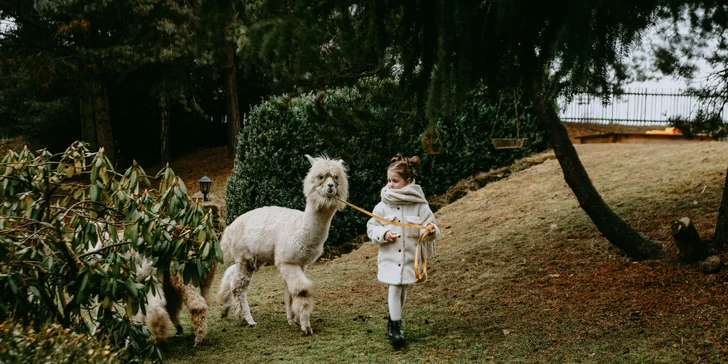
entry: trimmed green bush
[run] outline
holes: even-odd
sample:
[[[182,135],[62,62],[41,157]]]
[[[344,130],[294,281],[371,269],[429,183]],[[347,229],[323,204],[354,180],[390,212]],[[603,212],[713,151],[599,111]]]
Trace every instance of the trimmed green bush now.
[[[252,108],[240,133],[234,169],[227,186],[227,223],[250,210],[270,204],[302,210],[305,206],[301,183],[310,166],[304,155],[325,155],[343,159],[349,171],[350,202],[371,211],[380,199],[379,192],[386,182],[386,168],[391,157],[397,153],[422,156],[423,162],[416,180],[428,195],[441,193],[458,180],[484,170],[508,164],[515,159],[545,148],[545,143],[533,124],[527,107],[519,106],[521,136],[529,139],[524,149],[495,152],[489,138],[498,104],[487,97],[484,89],[474,92],[452,112],[452,117],[439,120],[437,125],[443,139],[444,149],[440,155],[426,155],[421,146],[422,134],[427,124],[414,96],[401,95],[396,83],[382,80],[370,80],[355,86],[292,98],[285,96],[274,97]],[[341,245],[366,231],[365,225],[368,217],[350,208],[335,214],[327,243],[327,248]],[[494,136],[516,136],[513,102],[504,97]]]

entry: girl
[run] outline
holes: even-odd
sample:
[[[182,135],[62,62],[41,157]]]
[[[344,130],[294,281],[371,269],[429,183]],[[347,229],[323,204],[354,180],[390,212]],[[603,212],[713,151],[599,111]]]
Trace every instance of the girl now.
[[[407,292],[412,284],[426,281],[426,275],[418,281],[414,268],[415,254],[419,236],[425,229],[403,228],[372,218],[367,222],[367,233],[371,240],[379,246],[378,263],[378,280],[389,285],[388,303],[389,307],[388,337],[396,350],[404,345],[404,332],[401,319]],[[434,240],[441,232],[435,224],[434,216],[420,186],[414,183],[415,169],[421,164],[418,156],[407,158],[398,154],[391,159],[387,172],[388,183],[381,191],[381,201],[372,212],[389,220],[419,225],[430,225],[429,233],[424,239],[421,246],[426,258],[434,253]]]

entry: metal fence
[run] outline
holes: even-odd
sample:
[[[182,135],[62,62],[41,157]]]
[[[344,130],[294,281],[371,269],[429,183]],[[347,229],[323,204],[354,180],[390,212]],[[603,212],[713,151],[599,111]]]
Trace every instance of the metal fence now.
[[[677,116],[688,118],[693,117],[705,101],[695,95],[679,90],[629,89],[619,95],[613,95],[606,104],[601,97],[584,94],[577,95],[569,102],[563,97],[558,100],[560,109],[560,116],[563,121],[570,122],[580,122],[606,124],[639,125],[646,125],[667,124],[669,118]],[[719,111],[724,120],[728,120],[728,111],[726,107]]]

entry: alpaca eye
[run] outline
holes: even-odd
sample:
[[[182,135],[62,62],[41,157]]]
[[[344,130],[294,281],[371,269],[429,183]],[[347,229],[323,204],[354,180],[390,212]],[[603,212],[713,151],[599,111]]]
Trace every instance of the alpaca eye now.
[[[338,176],[334,176],[334,178],[337,182],[339,178]]]
[[[324,176],[320,175],[319,174],[318,179],[323,179],[323,177]]]

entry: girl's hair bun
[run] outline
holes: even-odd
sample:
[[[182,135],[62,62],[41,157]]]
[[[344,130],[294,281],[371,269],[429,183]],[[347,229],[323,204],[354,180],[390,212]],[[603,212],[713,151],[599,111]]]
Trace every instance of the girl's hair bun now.
[[[393,170],[397,172],[403,179],[414,178],[416,175],[416,169],[420,166],[421,160],[418,156],[413,156],[408,158],[399,153],[390,159],[390,164],[387,170]]]
[[[409,167],[414,169],[419,167],[421,163],[421,159],[417,156],[413,156],[407,159],[407,161]]]
[[[391,164],[393,164],[397,162],[405,160],[405,157],[401,154],[398,153],[398,154],[391,158],[390,163]]]

